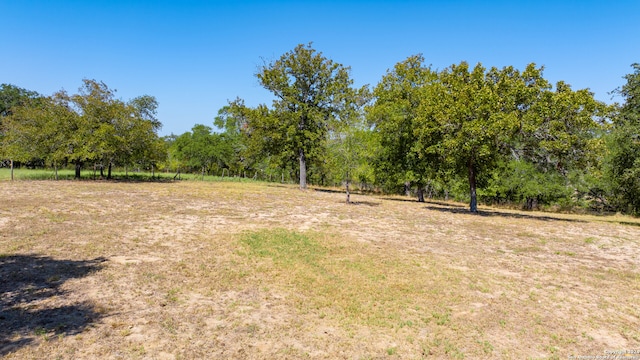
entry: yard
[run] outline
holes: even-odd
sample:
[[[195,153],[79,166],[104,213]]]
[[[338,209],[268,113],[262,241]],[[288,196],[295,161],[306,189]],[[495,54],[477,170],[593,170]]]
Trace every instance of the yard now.
[[[1,181],[0,186],[0,355],[10,359],[201,359],[296,359],[551,358],[640,350],[640,219],[620,216],[571,215],[515,211],[481,207],[479,216],[467,213],[465,204],[434,202],[419,203],[404,197],[352,195],[353,205],[344,204],[344,193],[323,189],[301,191],[290,185],[247,182],[209,182]]]

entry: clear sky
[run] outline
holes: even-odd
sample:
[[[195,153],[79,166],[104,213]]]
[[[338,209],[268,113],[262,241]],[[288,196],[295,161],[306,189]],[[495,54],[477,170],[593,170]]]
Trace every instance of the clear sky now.
[[[82,0],[74,1],[0,0],[0,32],[2,36],[0,55],[0,83],[8,83],[49,95],[62,89],[75,94],[83,78],[104,81],[123,100],[146,94],[155,96],[159,102],[158,116],[163,125],[160,135],[182,134],[197,124],[212,125],[218,110],[230,100],[241,96],[249,106],[272,102],[272,95],[258,84],[255,74],[262,61],[272,61],[301,43],[313,42],[313,47],[336,62],[349,66],[356,85],[375,85],[390,67],[412,55],[421,53],[435,70],[466,60],[473,65],[480,62],[486,67],[512,65],[521,70],[531,61],[545,68],[544,77],[553,82],[564,80],[575,89],[590,88],[599,100],[612,103],[610,91],[624,84],[622,77],[632,71],[631,64],[640,61],[640,0],[578,1],[282,1],[202,1]]]

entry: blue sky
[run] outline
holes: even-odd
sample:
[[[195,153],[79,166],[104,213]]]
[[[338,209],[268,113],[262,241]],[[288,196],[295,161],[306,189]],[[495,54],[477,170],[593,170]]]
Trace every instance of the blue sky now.
[[[196,123],[211,126],[217,111],[231,99],[242,97],[248,105],[270,104],[273,98],[268,91],[260,87],[254,75],[262,62],[274,60],[300,43],[313,42],[314,48],[333,60],[349,67],[356,85],[375,85],[389,68],[411,55],[421,53],[433,68],[440,69],[465,60],[473,65],[480,61],[485,67],[512,65],[520,69],[532,62],[545,67],[544,76],[552,82],[564,80],[575,89],[590,88],[599,100],[612,103],[610,91],[624,84],[623,76],[631,72],[631,63],[640,62],[640,1],[406,1],[135,1],[62,1],[0,0],[0,32],[3,36],[0,64],[0,83],[9,83],[47,95],[63,89],[75,94],[83,78],[102,80],[124,100],[145,94],[155,96],[159,102],[158,116],[163,125],[161,135],[185,133]]]

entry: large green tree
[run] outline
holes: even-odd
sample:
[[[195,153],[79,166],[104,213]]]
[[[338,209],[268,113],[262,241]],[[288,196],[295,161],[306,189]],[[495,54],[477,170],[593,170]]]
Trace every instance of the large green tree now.
[[[418,200],[424,201],[423,190],[429,178],[433,176],[434,170],[437,163],[433,152],[426,151],[416,132],[420,114],[419,110],[425,100],[424,89],[436,80],[436,73],[424,64],[424,58],[420,55],[414,55],[395,65],[382,79],[373,92],[375,103],[367,109],[368,120],[372,125],[380,144],[375,162],[376,178],[389,190],[394,190],[403,185],[407,192],[412,182],[417,186]],[[434,142],[434,138],[430,136],[429,141]]]
[[[512,166],[529,171],[556,172],[566,179],[570,171],[577,168],[592,166],[596,161],[592,156],[598,148],[601,121],[606,114],[606,107],[593,99],[593,95],[587,90],[574,91],[563,82],[558,83],[554,92],[542,75],[542,69],[530,64],[521,72],[511,67],[485,69],[480,63],[472,69],[467,63],[463,62],[440,71],[437,76],[437,80],[424,87],[416,132],[426,155],[439,154],[436,159],[443,162],[436,167],[436,174],[467,176],[469,186],[470,210],[477,213],[477,188],[488,183],[497,170],[509,171]],[[557,180],[561,177],[549,174],[537,178]],[[510,161],[531,163],[536,166],[519,165]],[[528,185],[526,191],[529,195],[533,193]],[[527,202],[532,204],[532,198],[528,196]]]
[[[324,149],[328,131],[338,122],[344,121],[350,109],[358,105],[359,90],[352,88],[353,82],[349,74],[350,69],[327,58],[312,48],[311,44],[301,45],[283,55],[277,60],[264,65],[257,74],[260,84],[275,95],[272,108],[268,113],[262,112],[250,118],[249,126],[255,141],[262,141],[270,146],[275,144],[281,153],[294,154],[298,159],[299,181],[301,190],[307,187],[307,164],[309,160],[319,156]],[[279,138],[276,143],[273,138]]]
[[[92,161],[100,167],[101,175],[105,164],[109,166],[116,160],[118,149],[124,145],[123,137],[118,135],[118,128],[126,126],[123,124],[127,115],[127,110],[124,103],[115,97],[115,90],[109,88],[105,83],[85,78],[78,94],[72,95],[70,99],[82,118],[82,125],[74,134],[78,139],[81,147],[77,149],[81,157],[80,161]]]
[[[528,188],[536,191],[529,191],[525,198],[525,207],[530,210],[536,202],[560,201],[566,204],[577,203],[583,193],[593,198],[595,189],[592,180],[599,177],[602,159],[605,150],[603,140],[604,124],[610,113],[610,107],[594,99],[593,94],[587,89],[574,90],[567,84],[561,81],[556,84],[555,89],[544,89],[531,105],[526,114],[524,124],[514,140],[513,152],[515,161],[531,163],[533,169],[539,173],[531,176],[538,179],[537,186]]]
[[[610,151],[610,155],[607,160],[607,176],[615,202],[621,209],[640,216],[640,64],[632,64],[633,73],[624,76],[627,82],[616,92],[626,100],[620,108],[618,115],[614,118],[614,122],[608,143]]]
[[[489,172],[496,164],[501,152],[518,125],[517,107],[510,93],[518,79],[518,74],[507,68],[500,70],[493,68],[488,71],[479,63],[472,69],[465,61],[441,71],[438,75],[438,81],[424,90],[425,99],[421,119],[424,123],[418,128],[426,152],[437,152],[444,163],[444,167],[452,169],[459,175],[467,174],[470,199],[470,212],[477,212],[477,187],[484,182]]]
[[[157,102],[154,97],[147,95],[138,97],[126,102],[115,97],[115,90],[111,89],[104,83],[89,79],[84,79],[78,94],[72,95],[67,98],[72,107],[80,116],[79,124],[71,135],[74,139],[71,159],[76,165],[76,177],[79,177],[80,165],[86,161],[91,161],[100,165],[102,176],[102,170],[105,164],[109,167],[107,178],[111,178],[111,169],[113,165],[128,165],[147,161],[152,164],[162,159],[161,144],[157,134],[162,124],[156,119]]]

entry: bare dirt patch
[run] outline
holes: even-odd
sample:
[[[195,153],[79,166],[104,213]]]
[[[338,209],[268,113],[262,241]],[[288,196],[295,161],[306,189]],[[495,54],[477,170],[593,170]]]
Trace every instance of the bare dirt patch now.
[[[311,190],[303,192],[289,186],[270,184],[183,182],[177,183],[27,182],[0,182],[0,306],[0,355],[7,358],[112,359],[126,358],[155,359],[204,358],[269,359],[273,358],[356,359],[387,358],[564,358],[570,355],[601,355],[605,350],[640,349],[640,222],[630,218],[541,214],[483,208],[480,215],[467,214],[459,204],[409,202],[402,198],[351,195],[357,205],[345,205],[343,194]],[[260,241],[272,241],[268,247],[260,247]]]

